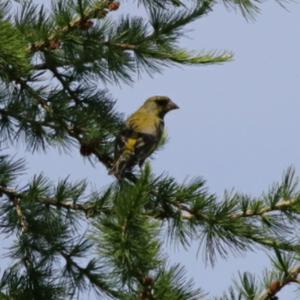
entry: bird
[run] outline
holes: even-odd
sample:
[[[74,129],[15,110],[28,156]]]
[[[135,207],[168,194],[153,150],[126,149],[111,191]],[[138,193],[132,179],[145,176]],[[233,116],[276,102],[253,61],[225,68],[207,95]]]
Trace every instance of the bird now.
[[[142,106],[138,110],[128,117],[123,128],[118,135],[115,142],[115,149],[113,162],[109,174],[116,176],[119,180],[123,179],[125,174],[131,171],[134,166],[137,165],[141,168],[146,160],[156,149],[163,135],[164,129],[164,118],[167,113],[171,111],[180,108],[168,96],[152,96],[146,100]]]

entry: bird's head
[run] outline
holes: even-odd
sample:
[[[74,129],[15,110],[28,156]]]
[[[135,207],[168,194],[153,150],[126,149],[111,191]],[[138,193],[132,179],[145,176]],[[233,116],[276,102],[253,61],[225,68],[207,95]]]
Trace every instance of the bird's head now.
[[[154,112],[161,117],[164,117],[165,114],[170,111],[175,109],[179,109],[179,108],[169,97],[163,96],[152,96],[146,100],[143,106],[145,109],[150,111]]]

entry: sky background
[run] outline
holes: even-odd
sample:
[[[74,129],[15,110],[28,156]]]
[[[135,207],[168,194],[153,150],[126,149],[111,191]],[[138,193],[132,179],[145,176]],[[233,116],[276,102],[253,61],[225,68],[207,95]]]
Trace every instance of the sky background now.
[[[145,74],[132,85],[108,86],[114,97],[118,99],[117,108],[127,116],[141,105],[147,97],[154,95],[169,95],[181,108],[167,115],[166,123],[170,140],[163,150],[158,153],[153,161],[153,169],[156,174],[165,172],[173,176],[179,181],[200,176],[206,179],[210,190],[221,197],[225,190],[235,190],[255,196],[259,196],[271,186],[273,182],[280,180],[282,173],[288,166],[293,165],[300,175],[300,147],[299,130],[300,100],[299,96],[300,82],[300,4],[296,2],[287,5],[287,11],[271,0],[261,6],[262,10],[254,22],[247,22],[241,15],[220,5],[216,6],[213,12],[188,26],[190,39],[184,38],[181,43],[186,48],[200,50],[226,50],[234,52],[234,61],[223,64],[192,67],[173,67],[151,78]],[[188,252],[181,249],[166,248],[172,261],[186,265],[189,275],[212,296],[221,294],[232,282],[232,278],[237,275],[237,271],[250,271],[258,274],[270,264],[263,252],[250,253],[237,257],[231,257],[227,260],[219,259],[214,268],[204,265],[201,252],[197,258],[197,240]],[[55,149],[45,154],[32,155],[20,147],[11,150],[18,157],[26,157],[29,177],[42,172],[54,181],[69,176],[74,180],[88,178],[93,188],[103,188],[112,181],[104,167],[98,164],[94,167],[75,150],[69,154],[60,154]],[[294,287],[288,287],[281,294],[281,300],[299,299],[300,295],[292,293]],[[130,5],[127,1],[127,10],[121,6],[117,14],[127,12]],[[81,299],[96,299],[92,295]],[[5,267],[3,259],[1,270]],[[137,15],[139,10],[132,10]]]

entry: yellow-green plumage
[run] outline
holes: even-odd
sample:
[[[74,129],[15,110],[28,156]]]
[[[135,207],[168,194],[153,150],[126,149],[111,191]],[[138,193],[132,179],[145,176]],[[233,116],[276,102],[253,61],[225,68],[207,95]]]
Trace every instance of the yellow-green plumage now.
[[[125,123],[124,129],[121,132],[116,141],[115,155],[113,165],[109,174],[113,174],[120,179],[124,177],[124,174],[132,169],[137,164],[142,165],[147,157],[151,155],[159,143],[163,133],[164,127],[164,115],[171,110],[179,108],[169,97],[161,96],[153,96],[146,100],[144,104],[134,113],[129,117]]]

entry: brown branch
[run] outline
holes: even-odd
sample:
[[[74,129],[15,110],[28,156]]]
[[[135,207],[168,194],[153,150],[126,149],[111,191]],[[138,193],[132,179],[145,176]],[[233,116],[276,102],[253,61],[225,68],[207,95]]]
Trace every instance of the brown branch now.
[[[0,187],[0,194],[6,194],[7,196],[14,205],[16,209],[17,216],[18,216],[21,228],[22,233],[24,233],[28,231],[28,223],[24,214],[23,213],[21,206],[21,202],[20,193],[13,189],[5,187]]]
[[[71,198],[66,201],[59,201],[54,197],[41,197],[36,200],[42,204],[46,205],[50,205],[59,208],[64,208],[64,209],[77,211],[83,213],[87,218],[92,217],[101,213],[107,215],[109,215],[111,212],[109,208],[102,207],[98,208],[96,203],[89,202],[83,203],[77,203],[73,200]],[[297,252],[300,251],[300,245],[294,244],[287,242],[278,240],[274,237],[260,236],[255,236],[249,237],[254,243],[270,248],[275,248],[287,251]],[[8,197],[21,200],[24,196],[26,192],[19,192],[14,189],[5,187],[0,187],[0,193],[6,194]],[[159,220],[166,220],[175,216],[162,211],[158,212],[154,210],[145,212],[145,216],[152,217]],[[182,217],[190,221],[191,217],[186,215],[192,213],[192,212],[187,206],[180,203],[175,205],[180,213],[181,213]],[[210,221],[208,216],[201,214],[197,214],[197,219],[205,222]],[[19,215],[21,222],[22,220],[22,214]],[[23,223],[24,228],[26,228],[26,223]],[[193,212],[193,218],[195,218],[195,213]]]
[[[47,205],[54,206],[58,208],[64,208],[68,210],[73,210],[82,212],[87,215],[89,214],[90,208],[83,204],[77,203],[74,201],[70,199],[72,201],[67,202],[63,202],[59,201],[55,198],[38,198],[40,199],[36,199],[41,203]]]
[[[61,37],[77,29],[81,29],[85,30],[91,27],[92,25],[91,19],[95,18],[98,19],[103,18],[107,15],[109,11],[113,11],[118,9],[120,4],[112,0],[102,0],[104,1],[99,1],[92,7],[88,9],[80,16],[75,17],[69,24],[61,28],[57,28],[50,36],[46,41],[42,41],[33,43],[29,48],[29,52],[33,53],[37,51],[50,50],[54,50],[59,48],[61,44]]]
[[[58,130],[60,128],[54,124],[48,123],[50,122],[40,121],[36,121],[28,120],[18,115],[18,116],[14,114],[3,109],[0,109],[0,114],[2,114],[6,116],[11,117],[19,121],[37,124],[54,130]],[[69,136],[73,137],[74,139],[78,141],[80,145],[84,145],[84,143],[83,139],[81,135],[82,133],[84,136],[84,130],[81,129],[75,126],[72,126],[65,124],[65,129]],[[99,153],[98,149],[92,149],[90,154],[94,154],[101,163],[108,169],[110,169],[112,164],[112,159],[109,155],[101,153]],[[52,112],[52,109],[50,105],[47,109]]]
[[[75,126],[70,126],[66,124],[65,123],[65,128],[69,135],[77,140],[80,144],[81,145],[83,144],[83,140],[80,134],[84,134],[84,130]],[[49,112],[53,113],[52,107],[49,105],[47,100],[42,97],[31,88],[28,84],[24,84],[24,87],[31,91],[31,94],[37,101],[39,103]],[[107,169],[111,169],[112,160],[109,156],[105,155],[101,155],[96,149],[93,149],[92,152],[98,159],[100,162],[104,164]],[[50,124],[46,124],[46,126],[49,125]]]
[[[93,216],[96,212],[97,209],[93,203],[77,203],[73,200],[71,198],[66,201],[59,201],[54,197],[41,197],[36,199],[39,203],[49,206],[54,206],[58,208],[65,208],[63,209],[78,211],[84,213],[88,217]],[[0,186],[0,193],[7,195],[11,199],[13,199],[19,207],[21,199],[26,195],[26,191],[20,192],[12,188]],[[23,226],[27,229],[29,227],[25,219],[23,222],[23,215],[21,210],[17,208],[17,213],[20,218],[21,223],[28,226]],[[109,210],[100,208],[102,213],[109,214]]]
[[[120,48],[124,50],[137,50],[139,46],[139,45],[130,44],[126,43],[113,43],[109,41],[108,41],[104,43],[104,45],[109,46]]]
[[[297,266],[289,271],[287,275],[284,279],[280,280],[276,280],[272,281],[266,289],[255,300],[269,300],[273,297],[283,288],[288,285],[292,283],[296,283],[299,284],[298,276],[300,273],[300,266]]]
[[[244,217],[249,217],[262,216],[270,212],[279,211],[284,211],[290,208],[300,200],[296,199],[292,199],[290,200],[283,200],[279,202],[273,207],[264,207],[259,210],[250,210],[250,209],[240,213],[234,214],[232,216],[233,219]]]
[[[260,217],[266,214],[278,211],[285,211],[289,209],[295,204],[299,202],[299,200],[297,199],[292,199],[290,200],[282,200],[272,207],[268,206],[262,208],[258,210],[253,210],[249,209],[244,212],[235,213],[230,215],[229,217],[233,220],[241,218]],[[208,217],[200,211],[191,209],[188,205],[182,204],[184,203],[174,201],[174,203],[170,203],[179,209],[182,213],[182,217],[185,219],[189,220],[193,219],[202,220],[207,220]]]
[[[22,88],[27,90],[30,95],[36,100],[37,104],[41,105],[47,112],[52,113],[53,113],[53,109],[48,101],[40,95],[31,87],[30,87],[26,81],[19,79],[15,80],[20,84],[21,84]],[[72,126],[65,124],[65,129],[69,135],[75,139],[82,145],[84,144],[83,138],[80,136],[85,134],[85,132],[81,128],[74,126]],[[108,169],[110,169],[112,164],[112,158],[107,155],[100,153],[96,149],[92,149],[91,154],[94,154],[103,165]],[[38,121],[34,121],[34,122],[46,127],[52,128],[52,129],[56,130],[57,128],[56,126],[47,122]],[[16,116],[12,114],[6,113],[8,112],[2,109],[0,112],[1,113],[8,115],[10,115],[14,118],[18,120],[20,116]],[[79,100],[78,99],[74,100],[75,102]]]
[[[68,209],[77,210],[81,211],[87,214],[89,209],[88,207],[83,204],[79,204],[74,202],[67,202],[69,203],[57,201],[57,199],[53,198],[39,198],[38,201],[42,203],[47,205],[51,205]],[[12,188],[11,188],[0,186],[0,193],[7,195],[9,198],[18,199],[19,202],[22,199],[26,193],[26,191],[24,192],[20,192]]]
[[[178,201],[173,202],[175,203],[171,203],[181,212],[182,218],[189,220],[193,219],[202,220],[208,220],[208,217],[200,211],[194,210],[192,209],[186,205]]]
[[[105,46],[120,48],[124,50],[129,50],[134,51],[138,50],[139,46],[139,45],[130,44],[126,43],[113,43],[109,41],[107,41],[102,44]],[[33,65],[33,69],[37,71],[42,70],[51,70],[52,72],[52,68],[50,68],[48,63],[46,62],[42,63],[41,63]],[[71,66],[67,64],[57,63],[56,64],[55,68],[59,67],[66,68]]]
[[[9,198],[15,206],[17,215],[19,219],[20,224],[22,233],[26,233],[28,230],[28,223],[26,219],[25,215],[24,215],[21,207],[20,198],[14,197],[9,197]]]
[[[91,203],[77,203],[73,200],[71,198],[69,202],[64,201],[64,202],[59,201],[58,202],[56,198],[41,198],[36,200],[45,205],[49,205],[54,206],[58,208],[63,208],[68,210],[72,210],[81,212],[85,214],[87,218],[94,216],[97,213],[99,213],[99,208],[97,208],[95,204]],[[110,213],[109,209],[103,208],[101,208],[101,213],[108,215]]]
[[[298,202],[298,199],[292,199],[290,200],[283,200],[278,203],[273,207],[264,207],[257,211],[249,210],[245,212],[235,213],[228,217],[234,220],[239,218],[263,216],[264,214],[271,213],[277,211],[285,211]],[[170,205],[176,208],[181,214],[182,218],[189,221],[195,219],[201,221],[208,221],[209,217],[201,211],[195,210],[191,208],[187,205],[183,203],[178,201],[170,202]],[[60,203],[53,199],[45,199],[42,201],[46,204],[54,205],[70,209],[82,211],[86,214],[90,215],[92,208],[88,207],[80,204],[72,204]],[[93,153],[98,159],[101,162],[109,169],[111,165],[111,158],[109,157],[102,156],[94,149]],[[78,130],[70,128],[67,128],[68,133],[75,138],[81,143],[82,141]],[[154,211],[148,215],[161,219],[165,219],[171,217],[163,212],[158,213]],[[273,241],[269,243],[266,239],[265,244],[267,246],[274,246]],[[1,193],[1,187],[0,190]]]
[[[298,244],[294,244],[287,241],[282,241],[270,236],[268,237],[260,235],[255,236],[257,237],[251,237],[251,239],[259,245],[274,249],[274,248],[290,252],[294,252],[298,253],[300,250],[300,245]]]

